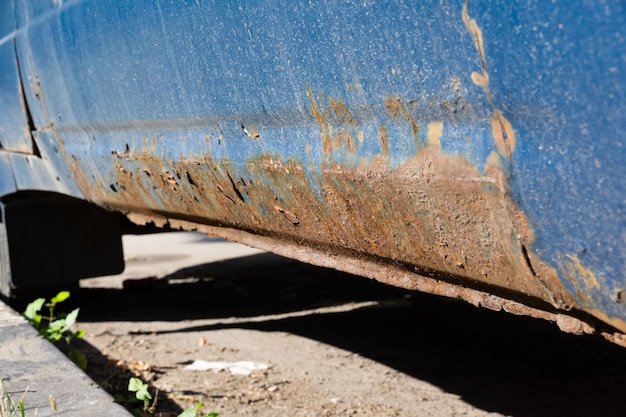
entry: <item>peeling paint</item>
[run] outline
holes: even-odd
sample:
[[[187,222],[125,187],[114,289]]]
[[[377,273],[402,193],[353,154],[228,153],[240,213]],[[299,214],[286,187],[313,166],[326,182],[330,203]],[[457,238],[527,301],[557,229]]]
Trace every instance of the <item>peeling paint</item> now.
[[[491,121],[492,134],[499,153],[506,158],[510,158],[515,148],[515,132],[511,124],[505,117],[501,111],[495,105],[489,85],[489,75],[485,55],[482,31],[475,20],[469,16],[468,8],[469,0],[464,5],[462,11],[462,19],[467,29],[473,37],[475,46],[479,54],[481,69],[481,73],[472,72],[471,77],[472,81],[478,86],[482,88],[489,103],[493,110]]]
[[[427,128],[428,130],[428,142],[430,146],[434,146],[440,148],[441,146],[441,138],[443,134],[443,122],[439,121],[434,121],[429,123]]]
[[[462,19],[467,29],[470,33],[474,41],[474,44],[479,54],[482,73],[472,72],[471,77],[475,84],[483,88],[490,101],[491,101],[491,95],[489,89],[489,75],[487,71],[482,31],[475,20],[469,16],[469,1],[466,1],[462,9]]]
[[[499,153],[506,158],[510,158],[515,148],[515,132],[512,127],[510,122],[504,117],[500,111],[495,109],[491,121],[492,134]]]
[[[242,125],[242,129],[245,135],[248,137],[252,139],[259,139],[261,136],[258,130],[255,126],[250,125],[246,126]]]

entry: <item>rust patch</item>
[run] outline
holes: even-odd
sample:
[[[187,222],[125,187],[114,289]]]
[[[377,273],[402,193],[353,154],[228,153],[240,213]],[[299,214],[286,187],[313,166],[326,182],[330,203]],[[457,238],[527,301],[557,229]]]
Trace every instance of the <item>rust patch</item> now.
[[[603,332],[600,334],[607,340],[618,345],[626,348],[626,335],[621,333],[617,333]]]
[[[34,93],[37,99],[37,100],[42,101],[42,94],[41,85],[40,81],[38,77],[35,77],[35,79],[32,84]]]
[[[384,283],[408,289],[464,300],[475,306],[497,311],[503,311],[512,314],[548,320],[554,322],[561,322],[563,331],[571,331],[578,334],[592,330],[588,324],[570,316],[566,316],[532,307],[513,300],[507,299],[482,291],[446,282],[435,277],[419,276],[414,272],[397,264],[356,257],[342,252],[329,254],[325,249],[291,240],[277,241],[271,237],[250,233],[242,230],[195,223],[184,220],[162,218],[157,216],[156,221],[162,224],[168,223],[174,229],[197,231],[235,241],[254,247],[272,251],[277,254],[319,266],[338,269],[350,273],[378,280]],[[619,333],[601,333],[606,339],[626,347],[626,336]],[[134,214],[129,216],[136,224],[147,224],[155,221],[155,217]]]
[[[391,115],[393,119],[403,119],[410,124],[413,137],[416,144],[421,145],[419,138],[419,129],[417,120],[409,110],[399,96],[392,97],[387,97],[385,101],[385,106]]]
[[[379,128],[379,138],[383,155],[388,157],[389,151],[389,144],[387,134],[387,130],[386,126],[382,125]]]
[[[558,314],[555,321],[560,330],[565,332],[579,335],[586,334],[593,334],[594,330],[591,326],[573,317],[562,314]]]
[[[583,291],[592,290],[596,290],[602,288],[594,273],[583,265],[581,261],[575,256],[567,255],[565,260],[561,264],[561,269],[564,275],[571,278],[570,281],[578,287],[580,292],[579,297],[582,299]],[[580,291],[581,287],[582,291]]]
[[[602,305],[601,298],[601,294],[602,290],[606,285],[600,281],[596,274],[584,265],[577,256],[566,255],[560,264],[560,269],[563,277],[569,281],[574,288],[575,292],[585,311],[617,329],[626,333],[626,323],[623,319],[616,317],[612,317],[597,308]],[[610,340],[613,336],[604,336]]]
[[[311,108],[310,110],[313,117],[314,117],[321,129],[322,150],[324,155],[330,155],[332,148],[331,137],[332,139],[332,126],[328,126],[328,116],[322,112],[314,95],[310,86],[307,86],[307,94],[309,98],[311,104]]]
[[[276,210],[284,216],[288,221],[294,225],[294,226],[299,224],[299,221],[296,215],[293,213],[280,207],[281,206],[274,206],[275,211]]]
[[[404,106],[399,96],[389,97],[385,100],[385,105],[387,109],[394,119],[404,114],[403,109],[404,111]]]
[[[387,263],[399,263],[419,274],[436,276],[443,281],[471,284],[476,288],[488,287],[504,294],[517,294],[530,299],[543,300],[556,306],[573,305],[558,285],[558,279],[538,278],[539,261],[533,261],[534,269],[530,268],[521,248],[520,238],[530,243],[533,237],[525,218],[510,199],[499,157],[491,158],[485,177],[461,155],[446,155],[437,147],[429,146],[419,150],[414,157],[394,170],[384,161],[363,162],[358,168],[326,167],[316,178],[323,192],[323,202],[316,197],[300,163],[269,156],[249,160],[241,181],[235,180],[228,160],[215,161],[209,158],[195,164],[186,159],[167,162],[148,155],[141,155],[129,160],[120,153],[113,154],[118,192],[90,185],[89,174],[77,172],[84,192],[93,200],[131,212],[156,212],[171,218],[195,219],[195,222],[243,229],[274,238],[278,241],[296,241],[326,252],[363,259],[377,259]],[[420,278],[415,274],[413,286]],[[307,213],[305,218],[294,213]]]
[[[352,137],[349,132],[344,132],[344,142],[349,152],[349,153],[354,154],[356,153],[356,145],[352,138]]]
[[[358,124],[351,114],[348,108],[343,102],[332,99],[334,98],[329,98],[329,104],[333,111],[339,123],[347,125],[357,126]]]
[[[436,145],[418,149],[413,158],[393,170],[384,156],[361,162],[355,169],[330,164],[318,172],[306,174],[302,163],[268,155],[249,159],[246,165],[235,169],[227,159],[215,160],[208,154],[203,158],[182,157],[177,161],[165,161],[144,151],[139,154],[123,151],[111,153],[115,177],[110,180],[68,155],[77,183],[89,200],[132,214],[132,219],[145,218],[161,224],[184,225],[185,229],[194,228],[305,261],[371,277],[389,284],[447,296],[462,298],[482,307],[545,318],[556,322],[565,330],[579,333],[591,330],[571,314],[582,310],[564,289],[555,270],[543,263],[526,249],[535,239],[526,218],[510,197],[501,159],[494,151],[488,160],[484,174],[461,154],[444,154]],[[580,264],[573,261],[567,269],[582,275]],[[430,129],[437,138],[440,126],[437,122]],[[315,193],[311,181],[315,181],[322,194]],[[108,186],[113,181],[117,192]],[[617,328],[621,325],[606,319]],[[611,333],[607,338],[620,339]]]
[[[454,76],[451,81],[452,88],[456,95],[460,95],[462,91],[462,85],[460,80],[458,77]]]
[[[582,301],[583,305],[587,311],[594,309],[595,306],[593,300],[589,300],[590,297],[593,298],[593,294],[597,294],[601,287],[600,283],[593,272],[584,266],[580,260],[574,256],[567,255],[564,260],[560,263],[559,267],[562,276],[572,284],[577,298]]]
[[[344,103],[331,97],[328,98],[328,103],[324,103],[324,96],[320,95],[319,103],[309,85],[306,92],[311,104],[311,114],[320,127],[323,153],[327,157],[331,155],[333,150],[346,149],[349,153],[354,155],[356,152],[356,144],[353,137],[359,124]]]

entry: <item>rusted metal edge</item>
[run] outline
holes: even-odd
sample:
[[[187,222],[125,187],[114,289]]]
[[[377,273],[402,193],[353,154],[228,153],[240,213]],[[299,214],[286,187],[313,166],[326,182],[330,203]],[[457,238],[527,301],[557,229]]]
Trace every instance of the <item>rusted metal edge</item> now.
[[[379,263],[366,258],[355,259],[342,253],[330,253],[317,248],[298,244],[292,241],[279,241],[274,238],[250,233],[237,229],[212,226],[150,214],[128,213],[127,217],[133,222],[139,225],[153,223],[160,227],[168,225],[172,228],[188,231],[196,231],[233,241],[317,266],[336,269],[344,272],[369,278],[387,284],[440,296],[463,300],[477,307],[497,311],[504,311],[512,314],[547,320],[555,323],[561,331],[578,335],[597,333],[611,342],[626,348],[626,335],[614,329],[604,329],[602,324],[589,315],[584,319],[572,316],[579,311],[547,311],[485,292],[440,280],[416,273],[412,273],[403,268],[387,263]]]

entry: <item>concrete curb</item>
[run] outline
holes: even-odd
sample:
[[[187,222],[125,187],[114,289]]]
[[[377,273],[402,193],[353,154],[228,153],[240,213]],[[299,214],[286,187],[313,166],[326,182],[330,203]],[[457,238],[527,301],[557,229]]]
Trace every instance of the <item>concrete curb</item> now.
[[[15,405],[26,391],[23,399],[27,417],[61,416],[66,417],[93,416],[131,417],[130,413],[114,401],[112,397],[96,384],[69,360],[66,356],[47,341],[20,315],[5,304],[0,301],[0,374]],[[57,410],[53,410],[50,403],[50,395],[55,399]]]

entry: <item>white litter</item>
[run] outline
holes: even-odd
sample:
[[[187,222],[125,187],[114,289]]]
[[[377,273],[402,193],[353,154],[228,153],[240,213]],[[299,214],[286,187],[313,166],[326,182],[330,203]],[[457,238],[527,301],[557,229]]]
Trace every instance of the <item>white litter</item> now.
[[[201,371],[213,370],[217,372],[226,370],[233,375],[249,375],[256,370],[265,370],[269,368],[268,364],[258,362],[248,361],[226,362],[222,362],[198,360],[194,360],[193,363],[183,368],[184,370]]]

